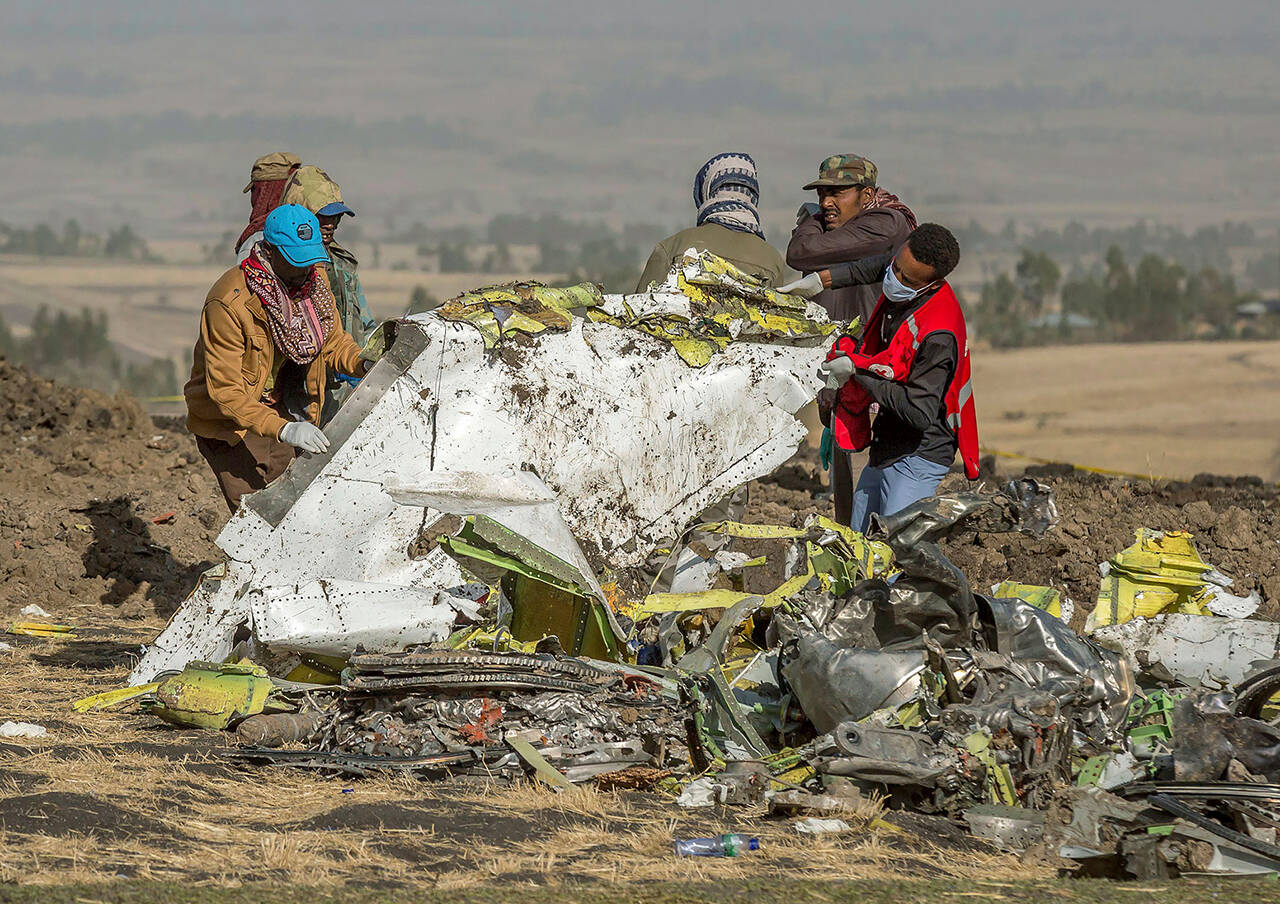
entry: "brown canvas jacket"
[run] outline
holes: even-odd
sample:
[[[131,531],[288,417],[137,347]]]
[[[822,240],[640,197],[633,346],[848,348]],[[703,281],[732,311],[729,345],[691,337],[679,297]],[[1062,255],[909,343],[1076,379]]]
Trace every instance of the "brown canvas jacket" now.
[[[235,444],[248,432],[275,438],[287,421],[262,400],[266,379],[273,371],[278,352],[270,336],[261,300],[249,289],[239,266],[225,272],[209,291],[201,314],[200,333],[193,352],[192,373],[184,389],[188,410],[187,428],[194,434]],[[316,358],[306,367],[305,382],[309,400],[307,417],[316,424],[323,401],[326,364],[343,374],[360,375],[360,349],[343,328],[335,310],[333,327]],[[328,281],[322,268],[318,275]]]

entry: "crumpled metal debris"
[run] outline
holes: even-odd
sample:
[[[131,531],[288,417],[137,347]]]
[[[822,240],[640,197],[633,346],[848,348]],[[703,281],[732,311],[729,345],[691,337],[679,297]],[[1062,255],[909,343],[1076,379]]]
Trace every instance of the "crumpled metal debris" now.
[[[394,341],[326,428],[329,452],[298,457],[278,482],[247,498],[216,540],[229,559],[224,568],[206,575],[129,677],[137,685],[194,660],[223,661],[245,630],[268,649],[258,632],[266,614],[252,605],[278,588],[360,585],[435,593],[433,607],[407,606],[433,636],[445,621],[470,619],[457,593],[483,565],[451,541],[464,523],[479,533],[486,520],[526,544],[515,557],[499,543],[472,544],[512,577],[503,594],[567,589],[522,574],[555,563],[590,605],[589,622],[609,618],[623,602],[645,596],[636,576],[652,554],[688,529],[696,515],[753,478],[769,473],[790,456],[807,432],[795,414],[816,396],[829,326],[819,308],[765,291],[761,300],[733,294],[740,279],[709,257],[682,264],[680,278],[711,301],[673,291],[600,299],[590,291],[533,289],[475,293],[457,312],[506,312],[493,347],[466,316],[454,321],[434,311],[394,323]],[[693,368],[674,346],[635,325],[683,316],[697,343],[712,335],[715,352]],[[331,641],[328,621],[288,635],[291,651]],[[380,624],[365,639],[366,648],[406,642],[399,625]],[[353,606],[344,614],[348,630],[357,631],[376,608]],[[544,325],[567,311],[571,322],[536,332],[516,314]],[[563,649],[599,652],[558,636]],[[615,621],[612,634],[626,633],[627,626]]]
[[[1086,631],[1102,626],[1121,624],[1136,618],[1148,618],[1162,614],[1203,615],[1211,614],[1239,618],[1250,616],[1262,602],[1256,594],[1245,597],[1234,596],[1226,590],[1234,582],[1201,558],[1190,533],[1139,528],[1135,543],[1101,565],[1102,579],[1097,603],[1086,625]]]

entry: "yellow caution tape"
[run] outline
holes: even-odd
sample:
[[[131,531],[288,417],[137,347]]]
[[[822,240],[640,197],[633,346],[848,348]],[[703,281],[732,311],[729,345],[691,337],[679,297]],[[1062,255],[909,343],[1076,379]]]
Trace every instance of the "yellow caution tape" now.
[[[185,396],[181,395],[177,395],[173,396],[166,396],[148,397],[141,400],[145,403],[160,403],[181,402],[185,401]]]
[[[1139,473],[1098,467],[1028,455],[1021,453],[1011,452],[983,447],[979,449],[981,453],[993,455],[997,457],[1024,460],[1039,464],[1069,467],[1078,470],[1107,476],[1126,477],[1151,481],[1163,480],[1167,481],[1173,479],[1156,475]]]

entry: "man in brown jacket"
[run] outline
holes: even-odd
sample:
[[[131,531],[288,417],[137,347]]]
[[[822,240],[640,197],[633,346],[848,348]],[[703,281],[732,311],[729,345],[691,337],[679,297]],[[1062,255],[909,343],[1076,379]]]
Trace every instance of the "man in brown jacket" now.
[[[818,203],[803,206],[787,249],[787,264],[817,279],[816,274],[834,264],[852,263],[865,258],[892,252],[901,246],[917,224],[913,212],[894,195],[877,186],[877,167],[864,157],[848,154],[830,156],[819,165],[819,178],[804,186],[805,190],[817,190]],[[858,316],[865,325],[880,294],[877,286],[851,286],[835,289],[825,287],[812,299],[825,308],[833,320],[849,320]]]
[[[227,271],[211,288],[201,314],[200,334],[194,349],[192,374],[184,389],[188,410],[188,427],[197,437],[197,446],[212,468],[228,505],[234,513],[243,495],[265,487],[285,470],[297,447],[316,454],[328,450],[328,439],[316,425],[324,399],[325,365],[356,378],[363,376],[369,364],[359,358],[360,350],[342,326],[323,267],[318,265],[327,260],[317,218],[300,205],[284,205],[273,210],[264,223],[264,236],[241,264]]]

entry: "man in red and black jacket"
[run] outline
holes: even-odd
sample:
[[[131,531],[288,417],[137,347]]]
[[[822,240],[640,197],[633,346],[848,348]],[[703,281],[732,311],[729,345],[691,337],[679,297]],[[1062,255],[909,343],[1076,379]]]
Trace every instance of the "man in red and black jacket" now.
[[[935,492],[959,450],[970,480],[978,476],[978,442],[965,317],[946,278],[959,262],[959,246],[951,232],[938,224],[923,224],[913,231],[898,252],[833,266],[817,274],[826,288],[881,283],[881,298],[859,338],[840,336],[823,366],[829,377],[822,397],[838,455],[870,448],[868,462],[851,494],[848,487],[836,487],[836,520],[865,532],[872,513],[890,515]],[[871,404],[879,406],[872,426]]]

